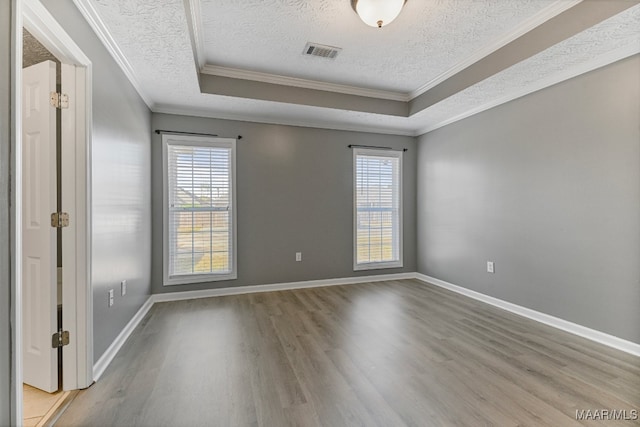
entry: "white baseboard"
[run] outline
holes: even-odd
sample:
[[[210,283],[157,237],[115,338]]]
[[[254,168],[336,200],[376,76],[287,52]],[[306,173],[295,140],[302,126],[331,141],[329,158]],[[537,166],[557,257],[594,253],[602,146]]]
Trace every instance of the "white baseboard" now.
[[[489,304],[513,313],[579,336],[631,354],[636,356],[640,356],[640,344],[636,343],[580,325],[546,314],[502,300],[474,291],[419,273],[415,273],[415,278],[417,279],[449,290]]]
[[[165,293],[152,295],[154,303],[221,296],[287,290],[353,284],[383,281],[410,279],[415,278],[415,273],[400,273],[396,274],[391,274],[364,276],[306,281],[280,283],[276,284],[255,285],[215,289]]]
[[[94,365],[93,370],[93,380],[98,381],[123,345],[153,305],[153,299],[151,295],[141,307],[104,353]]]

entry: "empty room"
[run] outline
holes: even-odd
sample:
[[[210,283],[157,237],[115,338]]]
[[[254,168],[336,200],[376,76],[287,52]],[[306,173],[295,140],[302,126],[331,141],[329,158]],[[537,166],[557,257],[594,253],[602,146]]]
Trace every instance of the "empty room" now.
[[[640,0],[3,0],[0,9],[0,426],[507,426],[640,425]]]

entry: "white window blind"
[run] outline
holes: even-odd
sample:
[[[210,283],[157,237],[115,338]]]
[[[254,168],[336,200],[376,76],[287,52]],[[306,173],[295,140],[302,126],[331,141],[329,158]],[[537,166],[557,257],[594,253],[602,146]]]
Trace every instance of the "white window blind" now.
[[[165,284],[190,283],[235,278],[235,244],[234,155],[235,141],[217,138],[184,137],[166,136],[165,155],[166,160],[165,253]]]
[[[402,152],[384,150],[362,149],[354,149],[354,203],[355,207],[354,211],[354,270],[402,267],[402,215],[401,211],[402,203],[401,197],[402,193]]]

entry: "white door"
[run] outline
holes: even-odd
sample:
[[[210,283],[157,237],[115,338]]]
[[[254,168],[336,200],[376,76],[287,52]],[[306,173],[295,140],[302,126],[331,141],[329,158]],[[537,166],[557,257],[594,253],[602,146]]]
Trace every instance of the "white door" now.
[[[50,94],[56,90],[56,64],[50,60],[23,69],[23,75],[22,186],[23,212],[22,217],[23,247],[22,283],[23,305],[23,381],[28,384],[48,392],[55,392],[58,388],[58,351],[52,347],[52,335],[57,332],[57,298],[56,229],[51,226],[51,213],[56,212],[56,110],[50,103]]]

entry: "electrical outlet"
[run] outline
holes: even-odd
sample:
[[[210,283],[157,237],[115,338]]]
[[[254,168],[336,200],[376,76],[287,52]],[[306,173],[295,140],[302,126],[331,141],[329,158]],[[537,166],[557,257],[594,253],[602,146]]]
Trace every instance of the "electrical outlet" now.
[[[495,273],[494,266],[494,262],[490,261],[488,261],[487,264],[487,272],[490,273]]]
[[[109,307],[113,306],[114,302],[114,290],[112,289],[108,291],[109,299]]]
[[[121,296],[125,296],[127,291],[127,282],[126,280],[122,280],[121,283]]]
[[[298,262],[302,261],[302,253],[300,252],[296,252],[296,258],[295,256],[296,262]]]

